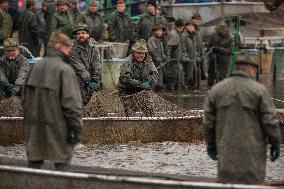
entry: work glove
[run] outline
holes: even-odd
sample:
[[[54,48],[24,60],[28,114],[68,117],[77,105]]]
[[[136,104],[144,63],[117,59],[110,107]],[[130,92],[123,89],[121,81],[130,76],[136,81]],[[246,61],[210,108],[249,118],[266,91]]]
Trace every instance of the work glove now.
[[[208,144],[207,147],[207,152],[208,154],[211,159],[216,161],[217,159],[218,161],[217,152],[216,145],[210,144]]]
[[[99,85],[97,83],[90,81],[87,86],[87,89],[92,92],[97,91],[95,92],[99,91]]]
[[[280,155],[280,147],[279,143],[274,142],[276,143],[271,144],[271,152],[270,150],[271,154],[271,161],[275,161]]]
[[[151,88],[149,81],[148,80],[143,82],[140,84],[140,87],[145,90],[150,90]]]
[[[9,83],[3,83],[2,86],[5,93],[9,95],[12,95],[12,91],[14,87],[14,85]]]
[[[20,95],[21,87],[16,85],[12,88],[11,92],[11,96],[19,96]]]
[[[80,136],[79,132],[77,132],[73,131],[72,133],[71,131],[67,139],[68,144],[74,145],[80,142]]]

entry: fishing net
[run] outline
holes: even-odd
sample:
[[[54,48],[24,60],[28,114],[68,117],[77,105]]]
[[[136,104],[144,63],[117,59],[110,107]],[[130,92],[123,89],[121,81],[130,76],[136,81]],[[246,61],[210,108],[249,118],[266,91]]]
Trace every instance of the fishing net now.
[[[23,115],[22,112],[21,100],[20,98],[16,96],[12,96],[12,97],[5,99],[0,102],[0,117],[19,117]]]
[[[113,117],[116,116],[120,117],[124,116],[129,117],[175,117],[196,116],[200,116],[201,114],[200,112],[187,110],[178,106],[175,104],[170,102],[164,98],[155,93],[151,91],[143,91],[130,95],[123,96],[113,95],[109,95],[102,92],[94,93],[89,102],[84,108],[84,117],[96,117],[109,116]]]

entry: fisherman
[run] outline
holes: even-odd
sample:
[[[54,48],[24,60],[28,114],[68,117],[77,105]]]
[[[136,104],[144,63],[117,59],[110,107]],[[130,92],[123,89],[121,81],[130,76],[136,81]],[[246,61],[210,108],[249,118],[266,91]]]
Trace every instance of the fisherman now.
[[[26,80],[23,95],[23,106],[24,118],[23,123],[24,127],[26,151],[28,162],[28,167],[33,168],[41,168],[46,159],[54,164],[55,170],[62,171],[67,169],[71,161],[74,147],[80,140],[80,134],[82,126],[82,121],[81,117],[82,111],[82,101],[79,87],[75,73],[71,67],[64,61],[68,55],[71,49],[72,43],[66,35],[60,32],[55,32],[51,35],[48,47],[46,57],[42,60],[33,66]]]
[[[147,116],[154,116],[154,108],[153,103],[150,96],[146,93],[140,98],[143,98],[141,104],[137,104],[137,101],[135,100],[135,96],[138,92],[147,91],[151,90],[155,84],[157,80],[157,76],[158,72],[151,58],[148,54],[148,51],[145,39],[138,39],[132,47],[133,52],[123,62],[120,69],[120,75],[118,85],[119,94],[121,101],[123,105],[126,116],[134,116],[137,109],[136,107],[139,107],[143,113]]]
[[[200,29],[200,26],[202,22],[202,18],[199,12],[197,12],[193,14],[191,18],[193,23],[195,27],[195,32],[197,36],[196,41],[197,53],[196,57],[199,64],[200,65],[201,77],[202,80],[205,80],[207,77],[205,73],[205,58],[204,53],[203,36]]]
[[[29,67],[27,59],[21,54],[20,55],[19,45],[17,41],[15,39],[11,38],[7,38],[4,42],[4,54],[0,59],[0,83],[1,87],[0,88],[4,93],[6,98],[8,98],[12,96],[20,96],[21,94],[21,90],[24,84],[27,74],[29,70]]]
[[[216,82],[218,82],[226,78],[229,74],[229,69],[231,58],[231,56],[233,52],[233,40],[229,32],[228,26],[224,21],[217,26],[216,31],[211,37],[208,45],[208,49],[211,51],[210,55],[210,59],[208,69],[208,87],[212,87],[214,84],[216,78]]]
[[[150,57],[151,56],[154,63],[158,71],[159,77],[158,75],[157,84],[155,87],[156,90],[162,90],[166,89],[164,81],[164,74],[165,68],[164,66],[167,62],[166,50],[166,46],[163,33],[166,31],[165,27],[162,26],[164,25],[158,24],[153,28],[153,32],[154,34],[150,38],[147,43]]]
[[[182,35],[182,40],[183,38],[182,45],[182,55],[181,62],[183,65],[184,76],[185,80],[185,84],[188,88],[196,86],[196,82],[198,78],[196,76],[197,69],[200,69],[200,60],[197,58],[201,58],[198,55],[198,46],[197,48],[198,35],[196,32],[195,26],[193,20],[190,20],[185,23],[185,29]]]
[[[78,23],[73,33],[75,38],[74,45],[70,53],[71,65],[75,71],[80,84],[83,102],[85,106],[89,100],[94,92],[98,92],[100,89],[101,75],[102,59],[100,58],[100,54],[98,49],[95,45],[95,41],[92,37],[90,39],[89,30],[86,24],[82,23]]]
[[[13,27],[13,22],[11,17],[9,13],[8,14],[9,3],[8,5],[8,0],[0,0],[0,45],[3,45],[3,41],[8,38],[12,37]]]
[[[89,4],[89,8],[87,12],[83,14],[80,15],[76,22],[78,23],[80,22],[84,23],[88,26],[90,35],[90,37],[94,38],[95,40],[99,42],[103,42],[104,38],[103,33],[104,35],[104,21],[103,17],[99,14],[97,10],[98,2],[97,0],[90,0]]]
[[[147,13],[141,16],[138,21],[137,24],[138,39],[145,39],[146,41],[151,37],[153,33],[152,29],[158,24],[161,24],[166,30],[167,28],[167,22],[165,18],[157,14],[156,13],[156,6],[157,8],[156,0],[149,0],[147,3]]]
[[[69,38],[72,38],[73,36],[74,20],[73,15],[69,12],[71,11],[67,11],[67,6],[65,0],[57,0],[56,5],[57,11],[53,16],[51,25],[52,31],[58,30],[69,36]]]
[[[112,13],[108,20],[109,38],[110,41],[113,42],[129,42],[133,40],[134,33],[134,29],[132,25],[130,16],[125,12],[126,6],[125,2],[122,0],[118,0],[117,3],[116,11]]]
[[[172,60],[170,62],[165,65],[165,74],[167,86],[166,86],[168,90],[175,90],[180,89],[185,87],[184,84],[184,80],[183,69],[181,64],[180,61],[182,53],[182,33],[184,29],[184,23],[182,19],[177,19],[175,22],[175,28],[172,29],[167,37],[168,37],[167,46],[167,56],[169,60]]]
[[[26,9],[23,13],[19,19],[18,27],[19,33],[19,43],[28,48],[33,55],[33,56],[38,57],[39,55],[39,34],[38,30],[39,30],[37,19],[37,17],[35,13],[35,0],[28,0],[27,3]]]
[[[246,52],[239,52],[235,61],[237,71],[232,73],[230,77],[216,84],[209,92],[204,105],[204,116],[203,123],[205,140],[207,144],[207,151],[210,158],[214,160],[218,160],[218,181],[224,183],[262,184],[265,180],[266,164],[267,144],[271,144],[271,160],[274,161],[280,156],[280,131],[275,116],[275,108],[268,92],[263,85],[253,80],[256,77],[257,65]]]

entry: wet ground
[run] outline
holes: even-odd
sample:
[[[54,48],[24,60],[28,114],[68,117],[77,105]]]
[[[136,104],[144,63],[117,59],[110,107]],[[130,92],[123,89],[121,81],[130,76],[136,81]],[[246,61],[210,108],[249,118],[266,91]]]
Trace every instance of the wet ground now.
[[[216,177],[217,171],[217,165],[215,161],[210,160],[206,153],[206,149],[204,144],[193,145],[186,143],[178,143],[170,142],[143,144],[138,142],[134,142],[123,145],[77,145],[72,163],[73,164],[87,166],[99,166],[105,168],[118,168],[136,171],[140,171],[149,172],[169,174],[195,176],[212,177]],[[281,157],[275,162],[271,162],[268,158],[267,163],[267,181],[284,181],[284,146],[281,147]],[[26,157],[23,145],[16,145],[7,147],[0,146],[0,157],[14,158],[24,160]]]

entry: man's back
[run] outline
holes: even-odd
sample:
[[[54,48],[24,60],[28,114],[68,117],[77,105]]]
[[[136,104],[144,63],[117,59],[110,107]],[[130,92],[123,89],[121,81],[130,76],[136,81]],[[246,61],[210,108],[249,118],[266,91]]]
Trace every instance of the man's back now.
[[[64,162],[71,159],[73,148],[67,143],[68,133],[72,130],[79,132],[81,129],[81,113],[82,103],[80,91],[75,74],[71,67],[63,62],[59,57],[49,57],[34,65],[27,78],[23,94],[24,116],[24,120],[26,139],[27,156],[29,161],[48,160],[59,163]]]
[[[267,91],[264,86],[251,79],[242,71],[238,71],[231,75],[233,76],[215,85],[209,92],[205,103],[204,110],[205,115],[204,122],[205,139],[210,144],[216,144],[218,155],[218,179],[220,182],[239,183],[259,183],[264,182],[266,165],[266,151],[267,139],[272,140],[279,140],[279,129],[276,122],[274,113],[275,109]]]

